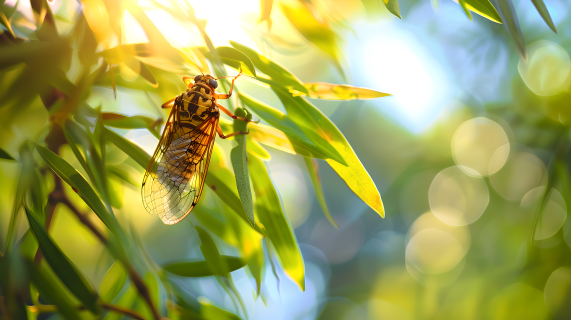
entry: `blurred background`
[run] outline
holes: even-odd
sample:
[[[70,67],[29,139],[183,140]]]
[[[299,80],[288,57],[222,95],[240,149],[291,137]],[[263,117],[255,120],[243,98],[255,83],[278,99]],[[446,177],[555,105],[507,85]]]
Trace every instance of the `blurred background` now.
[[[337,35],[338,59],[334,60],[299,33],[276,6],[271,14],[271,28],[267,20],[260,23],[260,1],[189,1],[198,19],[207,21],[205,30],[215,46],[228,46],[231,39],[255,49],[286,67],[303,82],[343,83],[393,94],[380,99],[343,101],[309,100],[333,121],[347,139],[381,193],[387,217],[383,219],[354,194],[325,161],[317,161],[328,209],[341,228],[335,229],[323,214],[302,156],[266,148],[272,157],[268,164],[294,231],[305,263],[305,288],[304,292],[279,269],[267,263],[261,299],[251,294],[255,285],[243,268],[231,274],[251,319],[571,319],[571,221],[566,220],[571,199],[569,157],[571,117],[569,87],[571,79],[571,17],[566,0],[545,1],[558,32],[552,32],[530,1],[514,1],[527,49],[524,61],[506,27],[474,14],[470,22],[459,4],[452,1],[400,1],[401,20],[389,12],[381,1],[335,0],[308,0]],[[143,209],[139,188],[114,178],[111,187],[121,200],[115,213],[121,223],[130,223],[136,229],[153,260],[158,264],[175,259],[201,257],[198,237],[190,223],[200,223],[200,215],[216,209],[218,200],[211,190],[205,190],[200,206],[183,222],[169,227]],[[111,87],[94,85],[87,101],[103,111],[167,118],[159,106],[185,88],[179,75],[194,76],[192,68],[158,77],[158,87],[130,88],[117,84],[117,99]],[[64,252],[94,285],[99,283],[114,260],[100,243],[74,220],[66,207],[57,207],[50,233]],[[15,154],[26,139],[37,140],[43,133],[49,115],[38,98],[18,110],[1,108],[0,147]],[[173,47],[205,46],[199,30],[189,22],[175,18],[159,6],[170,1],[139,1],[130,5],[138,5]],[[0,160],[0,242],[5,240],[18,176],[18,164]],[[214,278],[179,279],[182,286],[237,314],[245,316]],[[89,1],[56,0],[49,2],[60,34],[69,31]],[[28,1],[5,1],[4,6],[16,8],[11,27],[16,35],[28,39],[35,29],[34,15]],[[237,80],[237,89],[285,112],[277,96],[244,77]],[[148,42],[147,35],[129,12],[123,16],[122,44]],[[152,154],[158,140],[148,129],[113,129]],[[114,166],[130,160],[117,147],[109,146],[107,161]],[[138,75],[119,65],[121,82],[137,81]],[[227,162],[235,142],[218,140]],[[78,168],[69,145],[61,149],[62,157]],[[17,239],[28,229],[22,218],[17,228]],[[143,178],[139,168],[127,173],[137,182]],[[237,250],[227,243],[222,251],[230,255]],[[2,75],[4,86],[12,80],[10,73]],[[78,77],[71,67],[68,78]],[[228,67],[229,76],[238,72]]]

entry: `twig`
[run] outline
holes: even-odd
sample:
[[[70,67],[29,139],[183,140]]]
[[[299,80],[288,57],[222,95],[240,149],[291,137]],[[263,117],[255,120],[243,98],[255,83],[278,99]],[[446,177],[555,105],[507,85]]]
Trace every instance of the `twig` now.
[[[115,305],[105,303],[101,303],[102,307],[105,309],[124,314],[131,317],[131,318],[140,320],[144,320],[144,319],[141,315],[134,311]]]

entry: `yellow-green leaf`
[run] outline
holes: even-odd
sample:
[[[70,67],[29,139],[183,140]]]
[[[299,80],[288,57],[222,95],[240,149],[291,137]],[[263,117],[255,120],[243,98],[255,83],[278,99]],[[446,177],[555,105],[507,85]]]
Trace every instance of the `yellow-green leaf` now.
[[[147,168],[151,160],[151,156],[144,150],[127,139],[123,137],[111,130],[105,127],[105,136],[116,146],[128,155],[140,165],[143,169]]]
[[[293,97],[288,93],[278,88],[272,87],[274,91],[282,101],[288,113],[288,118],[298,125],[301,129],[313,142],[316,135],[341,154],[347,166],[344,165],[331,159],[326,160],[347,184],[351,190],[380,215],[384,218],[384,209],[380,195],[373,181],[344,136],[330,119],[325,116],[322,112],[302,97]]]
[[[400,12],[398,1],[399,0],[383,0],[383,2],[388,11],[399,18],[402,19]]]
[[[98,290],[102,300],[110,304],[116,296],[120,293],[124,286],[127,280],[127,274],[123,266],[119,262],[115,261],[106,273],[100,284]]]
[[[180,276],[187,277],[204,277],[218,275],[224,275],[225,273],[218,274],[214,272],[217,270],[212,270],[209,265],[206,261],[181,261],[177,262],[172,262],[167,264],[163,266],[163,269],[169,272]],[[220,255],[220,259],[225,260],[229,272],[231,272],[242,268],[246,265],[246,261],[245,261],[239,257],[228,256],[224,255]]]
[[[269,173],[266,163],[256,157],[251,157],[249,164],[251,171],[257,173],[251,176],[254,187],[256,198],[256,210],[259,221],[263,226],[268,237],[276,250],[281,264],[287,276],[299,286],[303,292],[305,289],[305,270],[304,263],[298,243],[289,220],[284,212],[283,206],[280,195],[273,182]]]
[[[525,42],[519,23],[516,11],[511,0],[498,0],[498,4],[504,20],[505,21],[505,25],[513,39],[516,44],[518,51],[525,61],[526,59],[526,47]]]
[[[464,0],[467,8],[476,13],[492,21],[500,24],[502,23],[502,19],[492,4],[489,0]],[[454,0],[457,2],[459,0]]]
[[[389,96],[392,94],[390,94],[377,91],[366,88],[359,87],[355,87],[348,85],[339,85],[320,82],[313,83],[304,83],[304,86],[307,88],[308,94],[291,90],[294,96],[301,96],[305,95],[311,98],[331,100],[356,100],[354,99],[365,100]]]

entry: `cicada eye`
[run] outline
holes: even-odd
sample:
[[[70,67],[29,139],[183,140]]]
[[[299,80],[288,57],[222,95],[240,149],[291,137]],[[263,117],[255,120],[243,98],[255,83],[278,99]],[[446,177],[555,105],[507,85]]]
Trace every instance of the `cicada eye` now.
[[[200,79],[204,76],[202,75],[197,75],[194,79],[195,83],[199,81],[200,81]]]
[[[216,80],[214,79],[209,79],[209,83],[212,88],[216,89],[218,86],[218,84]]]

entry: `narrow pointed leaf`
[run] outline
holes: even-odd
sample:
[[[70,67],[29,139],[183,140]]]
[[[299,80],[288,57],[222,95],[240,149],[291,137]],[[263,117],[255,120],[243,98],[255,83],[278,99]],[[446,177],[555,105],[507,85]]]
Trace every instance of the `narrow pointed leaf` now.
[[[120,237],[123,244],[127,244],[128,242],[126,237],[116,220],[110,214],[102,202],[89,184],[79,172],[63,159],[43,146],[37,145],[36,148],[42,157],[54,172],[74,189],[83,200],[94,212],[107,227],[115,234]]]
[[[252,177],[256,198],[256,206],[257,216],[260,222],[264,227],[267,235],[276,250],[285,273],[299,286],[303,292],[305,289],[305,269],[303,260],[299,246],[291,225],[284,211],[280,195],[273,182],[266,164],[262,160],[252,157],[248,163],[252,172],[257,172]]]
[[[163,266],[163,269],[169,272],[180,276],[187,277],[203,277],[219,275],[224,275],[224,273],[220,274],[215,273],[215,270],[211,269],[206,261],[182,261],[180,262],[172,262],[167,264]],[[228,267],[228,271],[231,272],[242,268],[246,265],[246,261],[238,257],[227,256],[221,254],[220,259],[225,260],[225,262]]]
[[[116,113],[106,112],[102,112],[102,117],[104,124],[111,127],[126,129],[151,128],[158,122],[154,119],[146,116],[134,115],[136,116],[128,116]]]
[[[322,186],[320,179],[318,175],[318,168],[316,160],[306,157],[304,157],[305,162],[311,179],[316,193],[317,198],[323,211],[325,215],[329,221],[334,227],[339,228],[338,224],[335,222],[328,209],[325,199]]]
[[[242,69],[245,74],[251,75],[255,77],[256,73],[254,65],[248,56],[236,49],[232,47],[221,46],[223,47],[217,47],[216,51],[223,63],[228,65],[238,70]]]
[[[91,287],[85,278],[59,248],[55,244],[47,233],[40,225],[27,208],[25,208],[27,218],[29,222],[30,228],[38,241],[41,251],[55,273],[58,277],[66,286],[86,307],[89,310],[95,314],[99,314],[101,311],[97,304],[97,295]]]
[[[99,285],[98,291],[100,295],[102,300],[110,304],[116,296],[120,293],[124,286],[127,280],[127,274],[123,266],[117,261],[112,264],[112,265],[106,273],[104,277]]]
[[[148,289],[149,294],[152,302],[160,311],[161,309],[161,293],[162,289],[160,283],[152,272],[147,272],[143,278],[144,282]],[[143,298],[139,295],[135,310],[141,315],[143,319],[155,319],[152,311],[149,306]]]
[[[16,160],[4,150],[0,148],[0,159],[12,160]]]
[[[382,0],[387,10],[400,19],[402,19],[400,12],[398,1],[399,0]]]
[[[222,258],[215,243],[208,233],[205,230],[198,226],[194,226],[198,234],[201,242],[200,249],[205,259],[207,266],[213,274],[220,275],[218,274],[224,275],[228,274],[230,270],[226,260]]]
[[[464,0],[466,8],[492,21],[500,24],[502,23],[502,19],[500,15],[496,9],[489,0]],[[459,2],[458,0],[454,1]]]
[[[518,51],[525,61],[526,58],[526,47],[525,42],[519,23],[516,11],[511,0],[497,0],[502,16],[505,25],[516,44]]]
[[[134,285],[130,284],[123,294],[119,299],[116,304],[117,306],[128,309],[132,309],[133,305],[136,300],[138,295],[137,290]],[[124,319],[124,314],[110,311],[105,316],[104,320],[119,320]]]
[[[267,21],[268,26],[268,30],[271,30],[272,21],[271,18],[271,13],[273,8],[273,4],[274,0],[261,0],[260,3],[260,13],[261,11],[260,18],[258,24],[264,21]]]
[[[239,98],[243,103],[259,116],[272,126],[282,131],[287,137],[293,147],[300,146],[304,149],[309,149],[312,153],[316,154],[318,158],[331,158],[341,163],[346,164],[344,159],[341,154],[313,129],[304,130],[289,117],[280,111],[269,106],[241,92]],[[254,124],[252,128],[256,127]],[[259,142],[263,143],[262,141],[258,140]]]
[[[254,50],[246,46],[234,41],[230,41],[231,46],[248,56],[258,70],[269,76],[275,81],[281,83],[284,87],[302,92],[307,92],[307,89],[303,85],[300,80],[285,68],[272,60],[260,54]]]
[[[263,247],[260,241],[258,247],[251,256],[250,260],[248,263],[248,267],[252,274],[256,282],[256,295],[259,296],[261,292],[262,283],[265,273],[265,261]]]
[[[255,225],[252,196],[250,185],[250,180],[247,165],[246,137],[242,136],[235,139],[240,140],[241,138],[242,142],[231,150],[231,157],[238,193],[240,197],[243,209],[251,225]]]
[[[376,98],[390,96],[391,94],[381,92],[361,87],[355,87],[348,85],[339,85],[320,82],[316,82],[312,83],[304,83],[304,85],[308,91],[308,95],[301,92],[291,91],[295,96],[302,95],[306,95],[311,98],[331,100],[353,100],[357,99],[362,100],[374,99]]]
[[[465,14],[468,18],[471,22],[472,20],[472,16],[468,7],[467,6],[466,0],[459,0],[459,3]]]
[[[41,295],[44,296],[49,297],[52,302],[58,307],[58,313],[62,315],[64,319],[73,320],[82,319],[77,308],[71,298],[50,274],[46,269],[47,265],[43,264],[37,266],[30,260],[25,259],[25,264],[32,282],[38,290]]]
[[[107,128],[104,129],[107,138],[116,146],[128,155],[140,165],[143,169],[147,168],[151,160],[151,156],[145,151],[141,148],[122,136]]]
[[[248,153],[249,153],[265,161],[267,161],[271,160],[271,156],[266,149],[251,137],[248,137],[247,140],[248,147],[247,148]]]
[[[201,306],[200,313],[202,318],[208,320],[241,320],[240,317],[232,313],[217,306],[213,302],[202,296],[197,299]]]
[[[544,20],[551,29],[556,33],[558,33],[547,8],[543,0],[532,0],[532,2]]]
[[[274,87],[274,91],[282,101],[288,113],[288,118],[297,124],[301,129],[313,142],[324,141],[332,148],[339,151],[345,161],[347,166],[330,159],[326,160],[347,184],[351,190],[380,215],[384,218],[384,209],[380,195],[373,181],[346,139],[336,126],[321,111],[301,97],[293,97],[288,93]],[[315,136],[318,135],[319,139]]]

